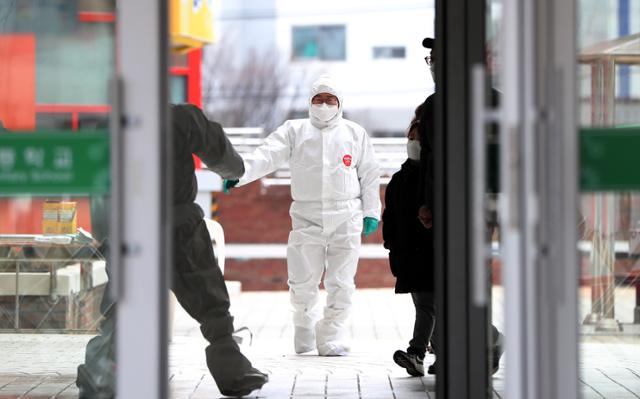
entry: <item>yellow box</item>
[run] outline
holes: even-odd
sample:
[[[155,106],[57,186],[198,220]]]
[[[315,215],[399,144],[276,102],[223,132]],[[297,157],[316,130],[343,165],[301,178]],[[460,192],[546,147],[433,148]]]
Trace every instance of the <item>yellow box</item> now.
[[[44,234],[75,234],[77,229],[77,202],[54,201],[48,200],[43,205],[42,229]]]
[[[75,234],[77,229],[77,202],[61,202],[60,204],[58,220],[58,234]]]
[[[42,220],[42,228],[43,234],[57,234],[58,228],[58,214],[60,201],[45,201],[43,205]]]
[[[174,52],[185,53],[194,49],[200,48],[205,44],[214,42],[213,15],[209,0],[170,0],[170,30],[171,46]]]

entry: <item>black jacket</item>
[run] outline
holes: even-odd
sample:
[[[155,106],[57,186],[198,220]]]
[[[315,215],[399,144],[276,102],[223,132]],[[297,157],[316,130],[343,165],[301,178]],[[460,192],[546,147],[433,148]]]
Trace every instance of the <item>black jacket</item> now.
[[[236,152],[219,123],[208,120],[198,107],[189,104],[171,105],[174,146],[173,172],[174,174],[173,201],[177,224],[186,219],[202,218],[203,212],[194,202],[197,192],[197,182],[192,154],[197,155],[206,164],[207,168],[227,179],[239,179],[244,173],[244,164],[240,155]]]
[[[434,185],[434,157],[433,148],[435,125],[435,92],[426,98],[422,106],[420,115],[417,115],[420,121],[418,128],[419,139],[421,144],[420,165],[420,178],[418,184],[418,191],[421,203],[427,206],[433,213],[433,207],[434,195],[433,191]]]
[[[420,222],[417,217],[421,201],[418,191],[420,172],[420,166],[417,161],[407,160],[402,166],[400,171],[396,172],[387,186],[385,196],[385,207],[382,217],[382,230],[385,249],[389,249],[389,261],[392,272],[396,279],[395,293],[421,292],[422,291],[433,292],[433,242],[432,229],[426,229]]]
[[[421,106],[421,112],[417,117],[420,121],[418,127],[418,131],[421,149],[419,192],[421,201],[432,211],[433,218],[436,219],[437,215],[433,215],[434,201],[434,147],[435,125],[435,110],[436,94],[434,93],[427,97]],[[497,142],[498,142],[498,125],[492,122],[488,136],[488,145],[487,169],[489,173],[487,175],[487,187],[490,193],[495,193],[499,192],[499,158]],[[500,92],[494,88],[491,88],[490,95],[490,100],[493,107],[498,107],[500,100]]]

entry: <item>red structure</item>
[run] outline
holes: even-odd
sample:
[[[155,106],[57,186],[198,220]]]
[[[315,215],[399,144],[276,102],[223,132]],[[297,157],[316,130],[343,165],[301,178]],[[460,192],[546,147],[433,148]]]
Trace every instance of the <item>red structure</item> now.
[[[55,114],[69,121],[69,131],[78,132],[81,128],[81,120],[83,115],[107,115],[112,107],[108,104],[36,103],[36,51],[37,39],[35,34],[12,34],[0,36],[0,83],[0,120],[6,129],[17,131],[32,132],[39,128],[36,123],[38,114]],[[42,204],[45,199],[26,196],[22,198],[12,198],[0,199],[0,232],[4,234],[42,234]],[[202,51],[198,49],[186,55],[185,66],[171,66],[169,72],[171,76],[178,76],[184,78],[186,98],[182,100],[202,107],[201,80],[201,61]],[[78,225],[91,232],[91,224],[88,197],[76,197],[67,199],[78,203]],[[104,23],[113,24],[116,20],[115,14],[107,12],[85,12],[78,12],[78,21],[84,23]],[[196,166],[200,167],[200,160],[195,158]]]
[[[6,129],[15,130],[33,130],[36,126],[36,114],[35,110],[36,94],[36,74],[35,70],[36,38],[34,34],[12,34],[10,35],[0,35],[0,81],[0,119]]]

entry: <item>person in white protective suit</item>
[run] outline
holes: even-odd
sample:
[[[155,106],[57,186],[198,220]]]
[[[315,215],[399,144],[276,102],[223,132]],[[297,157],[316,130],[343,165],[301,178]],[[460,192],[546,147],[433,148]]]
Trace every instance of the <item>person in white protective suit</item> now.
[[[381,205],[379,193],[379,168],[371,141],[363,127],[342,117],[343,101],[342,95],[329,76],[322,76],[313,84],[309,100],[309,118],[287,121],[265,139],[264,143],[245,159],[245,174],[238,180],[225,180],[224,185],[225,191],[237,184],[244,185],[273,172],[288,162],[291,170],[291,192],[293,200],[290,209],[292,224],[287,250],[288,278],[291,300],[294,310],[294,346],[296,353],[305,353],[317,348],[320,356],[345,356],[350,349],[345,323],[349,315],[355,286],[354,280],[363,230],[365,236],[376,230],[380,219]],[[324,317],[320,319],[317,307],[321,277],[326,270],[324,284],[327,291],[327,301],[324,311]]]

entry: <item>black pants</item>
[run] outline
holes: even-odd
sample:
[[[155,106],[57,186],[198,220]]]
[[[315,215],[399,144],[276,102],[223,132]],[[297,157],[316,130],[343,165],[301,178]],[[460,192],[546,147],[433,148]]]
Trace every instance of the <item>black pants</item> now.
[[[425,356],[426,350],[434,332],[435,324],[435,296],[433,292],[412,292],[411,295],[415,308],[416,314],[413,333],[413,337],[409,343],[408,353],[416,355],[422,358]]]
[[[176,223],[173,236],[174,264],[173,275],[173,291],[182,307],[200,324],[202,334],[211,343],[206,349],[207,365],[219,388],[232,385],[234,381],[252,368],[251,363],[242,354],[232,335],[234,330],[233,318],[229,312],[230,301],[222,273],[215,259],[210,236],[204,222],[202,210],[194,204],[176,207]],[[100,307],[104,317],[99,330],[99,334],[88,343],[85,358],[85,364],[79,366],[77,384],[81,389],[81,397],[100,397],[96,392],[109,392],[105,397],[111,397],[114,383],[115,347],[114,343],[116,322],[115,301],[108,296],[109,288],[107,288]],[[108,253],[108,240],[105,240],[105,253]]]
[[[174,228],[174,265],[172,288],[179,302],[189,315],[200,323],[203,336],[211,342],[222,336],[230,335],[233,331],[233,318],[229,312],[230,300],[221,270],[216,263],[209,234],[201,215],[193,215]]]
[[[415,307],[416,313],[414,326],[413,337],[409,343],[408,353],[416,355],[423,358],[426,352],[427,347],[430,341],[434,350],[436,349],[434,345],[436,332],[437,332],[435,320],[435,295],[431,292],[415,292],[411,294]],[[491,325],[491,340],[493,348],[501,342],[502,335],[494,325]]]

